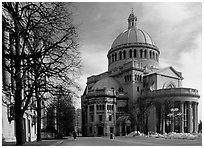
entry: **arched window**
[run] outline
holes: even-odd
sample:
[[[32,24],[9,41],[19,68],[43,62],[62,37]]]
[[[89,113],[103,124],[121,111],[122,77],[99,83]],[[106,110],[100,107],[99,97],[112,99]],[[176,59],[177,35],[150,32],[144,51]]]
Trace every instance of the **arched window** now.
[[[123,54],[123,59],[126,59],[126,51],[124,49]]]
[[[176,88],[176,85],[172,82],[166,82],[163,84],[163,88]]]
[[[129,53],[129,58],[132,58],[132,50],[130,48]]]
[[[132,58],[132,50],[130,48],[129,53],[129,58]]]
[[[175,88],[175,84],[173,83],[169,83],[171,84],[168,84],[166,88]]]
[[[114,62],[114,54],[112,54],[112,62]]]
[[[147,50],[145,50],[144,53],[144,58],[147,58]]]
[[[119,60],[122,60],[122,52],[120,50],[119,55]]]
[[[155,52],[153,52],[153,59],[155,59]]]
[[[117,53],[115,53],[115,61],[117,61]]]
[[[137,57],[137,52],[135,48],[134,51],[134,57]]]
[[[150,59],[152,59],[152,51],[150,49],[149,56],[150,54]]]
[[[142,55],[143,52],[141,48],[140,53],[140,58],[143,58]]]

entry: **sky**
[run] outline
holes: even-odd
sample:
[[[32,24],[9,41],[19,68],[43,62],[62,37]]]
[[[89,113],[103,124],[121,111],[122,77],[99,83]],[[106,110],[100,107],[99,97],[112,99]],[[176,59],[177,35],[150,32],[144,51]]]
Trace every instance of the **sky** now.
[[[74,23],[79,26],[79,50],[81,53],[83,67],[81,77],[78,81],[82,89],[80,96],[86,87],[87,77],[99,74],[108,70],[108,63],[107,54],[110,49],[113,42],[120,33],[127,29],[128,25],[127,19],[133,8],[134,13],[137,17],[137,26],[149,34],[156,44],[160,51],[160,68],[163,68],[167,66],[173,66],[178,71],[182,72],[184,78],[183,83],[183,87],[199,89],[198,90],[201,97],[199,103],[199,117],[201,120],[202,88],[202,2],[176,2],[172,3],[144,2],[146,3],[138,2],[83,2],[78,2],[73,4],[76,6],[74,10]]]

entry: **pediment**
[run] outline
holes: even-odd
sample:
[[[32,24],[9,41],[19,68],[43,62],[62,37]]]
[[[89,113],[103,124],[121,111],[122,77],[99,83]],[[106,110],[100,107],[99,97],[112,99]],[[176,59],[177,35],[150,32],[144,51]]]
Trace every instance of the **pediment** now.
[[[172,77],[180,79],[184,79],[183,78],[180,72],[176,71],[172,66],[170,66],[159,70],[158,72],[157,70],[157,74],[165,76]]]

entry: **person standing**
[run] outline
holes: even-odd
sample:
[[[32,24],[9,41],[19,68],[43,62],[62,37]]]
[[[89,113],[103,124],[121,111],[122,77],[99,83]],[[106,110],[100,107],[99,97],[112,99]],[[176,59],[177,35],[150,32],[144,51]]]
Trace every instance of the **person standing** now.
[[[73,137],[75,141],[76,139],[77,133],[75,132],[77,131],[73,131]]]

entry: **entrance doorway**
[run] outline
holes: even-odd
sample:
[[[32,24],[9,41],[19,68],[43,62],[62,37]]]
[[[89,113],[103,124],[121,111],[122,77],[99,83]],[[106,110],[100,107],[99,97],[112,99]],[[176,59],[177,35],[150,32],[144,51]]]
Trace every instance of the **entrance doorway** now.
[[[103,136],[104,134],[104,128],[101,126],[99,126],[98,129],[98,134],[99,136]]]
[[[131,131],[131,130],[130,126],[125,127],[127,128],[127,131],[126,131],[128,135]]]

